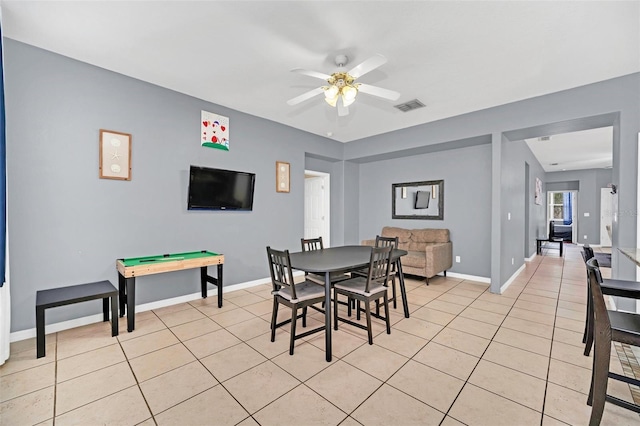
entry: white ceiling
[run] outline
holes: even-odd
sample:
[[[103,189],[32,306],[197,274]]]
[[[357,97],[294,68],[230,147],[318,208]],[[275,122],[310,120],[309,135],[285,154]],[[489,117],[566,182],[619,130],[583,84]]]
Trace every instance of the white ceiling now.
[[[541,138],[525,140],[528,145],[546,172],[564,171],[597,168],[612,168],[613,127],[605,127],[596,129],[568,133],[551,136],[546,139]]]
[[[305,1],[291,2],[261,1],[55,1],[1,0],[4,36],[177,91],[312,133],[345,142],[616,77],[640,71],[640,1],[565,1],[461,2],[409,1]],[[401,98],[395,103],[360,93],[348,116],[339,118],[335,109],[327,105],[320,96],[293,107],[284,102],[319,85],[320,80],[289,72],[296,67],[330,74],[335,71],[334,58],[337,53],[349,55],[351,67],[380,52],[389,62],[362,77],[359,81],[401,92]],[[417,98],[427,107],[404,114],[392,106]]]

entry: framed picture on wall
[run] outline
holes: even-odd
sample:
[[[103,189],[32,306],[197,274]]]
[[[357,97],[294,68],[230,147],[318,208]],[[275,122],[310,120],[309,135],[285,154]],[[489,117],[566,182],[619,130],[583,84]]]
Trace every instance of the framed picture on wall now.
[[[101,129],[99,141],[99,177],[102,179],[131,180],[131,134]]]
[[[535,183],[535,191],[534,200],[535,204],[540,205],[542,204],[542,181],[538,178],[536,178]]]
[[[276,161],[276,192],[286,193],[290,193],[290,163],[280,161]]]

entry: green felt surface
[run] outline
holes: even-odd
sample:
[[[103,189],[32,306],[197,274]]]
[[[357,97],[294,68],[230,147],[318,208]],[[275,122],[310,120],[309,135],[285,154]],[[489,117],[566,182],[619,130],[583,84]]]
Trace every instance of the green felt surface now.
[[[166,255],[157,255],[122,259],[125,267],[149,264],[154,264],[158,262],[177,260],[183,260],[200,258],[205,257],[219,256],[219,254],[212,252],[208,252],[194,251],[196,252],[174,253]]]

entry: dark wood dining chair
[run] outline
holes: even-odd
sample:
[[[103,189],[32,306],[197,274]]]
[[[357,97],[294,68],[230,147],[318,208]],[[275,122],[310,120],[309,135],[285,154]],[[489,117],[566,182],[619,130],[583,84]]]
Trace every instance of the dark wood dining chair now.
[[[294,282],[290,259],[289,250],[280,251],[267,247],[267,252],[273,289],[272,294],[274,298],[271,325],[271,342],[275,341],[276,329],[291,322],[289,354],[293,356],[295,340],[325,330],[325,325],[296,335],[296,323],[298,318],[302,317],[302,325],[306,328],[306,316],[308,307],[325,301],[325,293],[323,288],[308,280],[298,283]],[[278,308],[280,303],[291,308],[291,318],[277,323]],[[302,309],[302,316],[298,315],[298,309]]]
[[[636,299],[640,299],[640,282],[627,280],[611,279],[601,279],[601,291],[603,295],[614,296]],[[589,270],[587,266],[587,305],[585,323],[585,327],[583,335],[583,343],[585,343],[584,355],[589,357],[593,342],[593,337],[594,319],[592,298],[591,291],[589,284]],[[585,246],[581,253],[586,266],[588,260],[595,259],[592,247]]]
[[[302,237],[301,241],[302,252],[309,251],[320,250],[324,249],[323,238],[321,237],[306,239]],[[337,282],[351,278],[350,274],[346,273],[330,273],[330,281],[333,285],[336,281]],[[324,275],[315,274],[311,273],[305,273],[305,277],[310,280],[319,284],[324,285],[325,281]]]
[[[358,312],[360,312],[360,302],[364,302],[364,310],[366,317],[366,326],[350,320],[346,318],[339,317],[338,313],[338,309],[334,309],[334,329],[338,331],[338,320],[368,331],[368,344],[373,345],[371,318],[371,301],[378,300],[382,297],[386,315],[382,318],[385,320],[387,334],[390,334],[389,308],[388,291],[387,284],[390,272],[391,254],[392,249],[390,245],[385,247],[376,247],[372,248],[367,277],[357,276],[348,280],[342,281],[334,285],[334,300],[338,301],[338,296],[342,294],[346,296],[350,299],[354,299],[358,301]]]
[[[611,342],[618,342],[640,347],[640,315],[631,313],[607,310],[602,291],[602,278],[598,264],[597,259],[593,258],[586,262],[587,267],[593,307],[593,326],[594,350],[591,386],[587,402],[592,408],[589,426],[595,426],[600,424],[606,402],[640,413],[640,406],[607,394],[608,378],[613,379],[640,387],[640,380],[615,373],[610,371]]]
[[[391,246],[392,250],[398,248],[399,241],[398,237],[384,237],[377,234],[375,242],[375,247],[382,247]],[[395,261],[391,263],[389,279],[391,279],[392,296],[389,300],[389,302],[393,302],[393,308],[396,309],[397,307],[396,294],[396,278],[397,274]],[[357,271],[351,272],[352,276],[354,275],[366,277],[368,273],[368,269],[363,269]],[[377,304],[376,309],[376,313],[379,314],[379,304]]]

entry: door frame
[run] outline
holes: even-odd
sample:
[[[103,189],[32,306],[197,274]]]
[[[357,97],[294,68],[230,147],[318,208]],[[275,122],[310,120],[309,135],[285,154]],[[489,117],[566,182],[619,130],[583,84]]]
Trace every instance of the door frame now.
[[[324,192],[323,190],[324,198],[324,212],[320,212],[325,218],[324,222],[323,241],[325,247],[330,247],[331,220],[330,215],[330,173],[321,172],[310,170],[305,169],[304,174],[306,180],[306,176],[312,176],[316,178],[322,178],[323,180]],[[302,199],[306,198],[306,193],[304,198]],[[306,185],[305,190],[306,192]],[[306,229],[306,223],[305,226]]]

